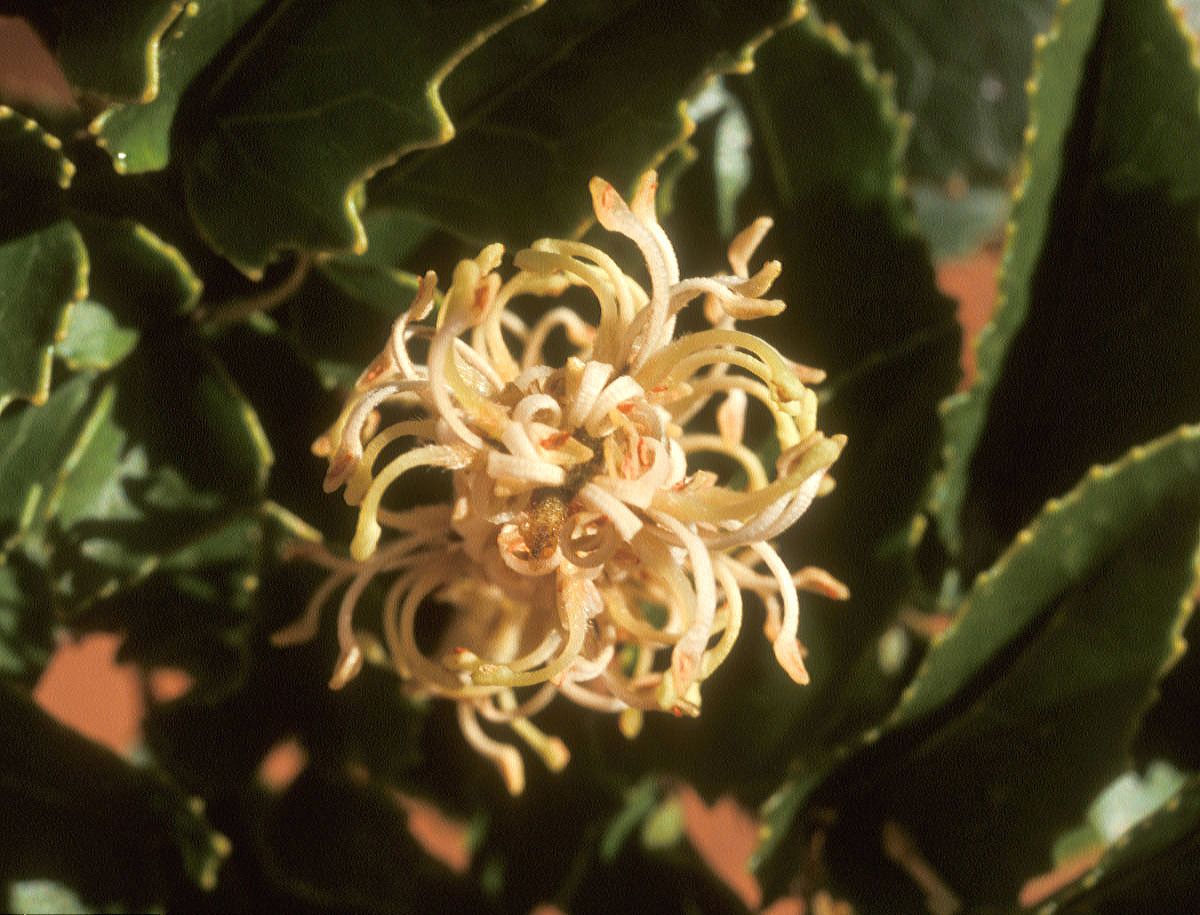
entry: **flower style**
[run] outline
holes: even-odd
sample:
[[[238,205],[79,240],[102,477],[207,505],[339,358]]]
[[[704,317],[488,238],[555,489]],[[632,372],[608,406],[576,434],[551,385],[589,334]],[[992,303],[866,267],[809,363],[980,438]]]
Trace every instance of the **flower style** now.
[[[567,764],[567,748],[529,722],[557,693],[590,709],[619,714],[623,733],[636,735],[646,709],[699,715],[702,684],[729,654],[742,625],[744,592],[755,594],[766,610],[765,630],[780,664],[797,684],[809,681],[798,637],[798,588],[844,599],[846,588],[820,568],[791,573],[768,541],[792,525],[833,482],[826,475],[846,441],[816,429],[817,398],[810,388],[824,373],[789,361],[761,339],[734,327],[736,322],[780,313],[785,303],[763,298],[782,268],[772,260],[751,276],[747,262],[772,223],[762,217],[735,238],[728,251],[732,274],[681,280],[674,250],[655,216],[656,174],[646,173],[628,204],[607,181],[595,177],[589,186],[600,225],[635,242],[651,280],[648,293],[599,248],[578,242],[543,238],[515,256],[516,275],[504,282],[496,272],[504,250],[496,243],[457,265],[433,325],[423,323],[438,299],[435,274],[425,274],[410,308],[396,321],[385,349],[362,374],[341,416],[313,448],[330,461],[324,487],[360,509],[349,561],[314,546],[304,552],[330,571],[299,621],[275,636],[284,645],[312,638],[323,605],[343,586],[337,626],[341,652],[330,686],[340,688],[356,675],[373,644],[353,628],[353,615],[369,582],[387,576],[382,621],[389,661],[417,693],[454,699],[467,742],[496,763],[511,793],[521,792],[525,773],[519,751],[485,732],[480,720],[508,724],[554,770]],[[452,473],[453,503],[393,511],[381,506],[386,492],[403,474],[422,466],[444,468]],[[599,305],[596,324],[560,304],[528,323],[508,308],[519,297],[559,297],[573,286],[589,290]],[[780,451],[773,476],[743,440],[749,402],[758,401],[772,419]],[[724,456],[740,469],[738,486],[688,462],[702,452]],[[439,648],[423,651],[413,633],[421,612],[443,615]],[[699,298],[710,328],[673,339],[678,314]],[[556,331],[573,351],[559,367],[543,364]],[[692,420],[715,415],[715,432],[684,431]]]

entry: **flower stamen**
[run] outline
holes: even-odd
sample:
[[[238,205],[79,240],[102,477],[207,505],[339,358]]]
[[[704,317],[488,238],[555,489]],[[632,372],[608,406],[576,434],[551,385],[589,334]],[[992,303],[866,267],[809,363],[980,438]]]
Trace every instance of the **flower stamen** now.
[[[700,715],[703,685],[727,659],[743,627],[746,594],[760,602],[775,658],[794,681],[807,684],[798,589],[841,600],[848,590],[827,572],[808,566],[793,574],[770,543],[833,486],[827,474],[846,442],[818,431],[815,391],[824,373],[793,362],[736,323],[776,315],[785,303],[766,297],[783,268],[773,260],[752,271],[750,261],[772,222],[761,218],[733,239],[728,254],[732,274],[681,279],[676,254],[655,213],[656,175],[643,174],[629,203],[604,179],[592,179],[590,190],[599,224],[632,240],[645,263],[648,291],[599,248],[577,241],[542,239],[515,255],[516,275],[501,280],[502,246],[493,244],[458,264],[443,295],[432,271],[422,276],[412,303],[398,318],[382,352],[364,370],[339,416],[313,450],[330,461],[324,485],[359,509],[348,561],[316,546],[297,550],[329,572],[297,621],[274,636],[276,645],[292,645],[316,635],[321,608],[342,588],[336,626],[339,652],[330,686],[342,689],[365,664],[388,660],[414,693],[452,699],[465,741],[495,764],[511,794],[522,792],[526,776],[520,750],[488,734],[479,720],[509,728],[554,772],[567,765],[570,753],[560,739],[542,732],[530,719],[558,695],[590,710],[617,715],[623,735],[636,735],[646,712]],[[453,491],[447,504],[385,508],[402,476],[421,467],[446,471]],[[556,299],[571,287],[596,299],[591,317],[558,303],[525,320],[510,310],[519,299]],[[388,584],[381,606],[385,651],[353,620],[375,581]],[[768,418],[781,456],[771,467],[745,442],[747,429]],[[711,327],[673,340],[679,313],[699,299]],[[439,643],[421,648],[416,640],[418,611],[442,614]],[[571,349],[560,365],[547,364],[551,336]],[[732,481],[697,462],[715,459],[735,469]]]

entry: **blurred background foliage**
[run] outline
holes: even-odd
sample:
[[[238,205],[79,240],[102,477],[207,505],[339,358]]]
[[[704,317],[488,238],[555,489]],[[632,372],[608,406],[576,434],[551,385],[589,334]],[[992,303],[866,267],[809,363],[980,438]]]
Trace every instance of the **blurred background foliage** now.
[[[27,67],[38,47],[7,55],[0,96],[0,715],[10,738],[0,752],[0,798],[12,815],[0,833],[0,877],[10,909],[28,911],[525,912],[542,903],[568,911],[739,912],[788,896],[800,911],[1195,911],[1200,901],[1194,858],[1200,838],[1200,665],[1191,652],[1200,508],[1200,324],[1200,76],[1194,35],[1200,4],[1156,0],[811,0],[460,0],[444,4],[376,0],[0,1],[0,13],[35,29],[54,63],[40,75]],[[826,369],[821,428],[849,435],[836,486],[780,544],[789,563],[822,565],[852,587],[848,604],[808,599],[802,625],[813,685],[795,688],[760,639],[744,638],[708,686],[701,719],[652,718],[632,742],[608,719],[553,705],[540,722],[574,749],[559,776],[535,768],[517,799],[463,743],[446,704],[407,699],[393,673],[371,668],[337,694],[325,687],[336,652],[330,619],[312,644],[280,651],[267,638],[299,611],[319,578],[281,555],[297,537],[346,544],[353,513],[321,490],[322,465],[308,450],[428,268],[443,274],[482,243],[594,233],[586,181],[598,173],[625,190],[650,166],[663,175],[662,217],[688,276],[719,270],[731,235],[760,213],[776,220],[763,254],[782,260],[785,314],[760,326],[787,355]],[[142,741],[119,756],[58,724],[31,693],[64,639],[113,632],[146,685]],[[717,869],[697,817],[718,797],[757,811],[751,876]],[[1001,266],[994,317],[965,357],[962,321],[975,322],[947,279],[959,265]],[[460,852],[433,855],[414,824],[450,817]],[[159,671],[185,671],[186,689],[166,696],[149,687]],[[288,779],[264,777],[282,751],[294,762]]]

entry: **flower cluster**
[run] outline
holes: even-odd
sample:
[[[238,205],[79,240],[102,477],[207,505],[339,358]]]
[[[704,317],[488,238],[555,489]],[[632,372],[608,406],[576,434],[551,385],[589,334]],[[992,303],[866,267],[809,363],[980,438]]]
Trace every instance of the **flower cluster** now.
[[[449,289],[439,297],[436,275],[427,272],[409,309],[397,320],[384,350],[360,377],[345,409],[315,449],[330,461],[324,487],[360,509],[349,561],[314,546],[306,554],[330,571],[300,620],[275,637],[280,645],[312,637],[323,606],[343,587],[337,624],[341,655],[330,685],[339,689],[358,672],[373,643],[353,627],[354,613],[369,582],[384,580],[384,656],[417,693],[455,699],[462,731],[470,744],[497,764],[511,793],[521,792],[525,771],[518,751],[485,731],[482,721],[507,724],[555,770],[567,764],[568,750],[529,721],[558,694],[590,709],[619,714],[623,733],[636,734],[646,709],[699,715],[702,685],[728,655],[742,625],[744,595],[753,594],[765,609],[765,630],[780,664],[798,684],[808,680],[798,636],[798,588],[845,598],[846,588],[819,568],[790,572],[769,541],[794,523],[832,482],[826,475],[844,444],[843,436],[826,437],[816,427],[817,398],[810,388],[824,373],[787,360],[763,340],[734,327],[737,321],[778,314],[785,304],[764,298],[781,267],[771,261],[751,275],[748,262],[771,223],[761,218],[734,239],[728,252],[732,275],[681,279],[674,250],[655,216],[656,175],[644,174],[630,203],[599,177],[590,183],[596,216],[604,228],[631,238],[646,262],[648,292],[598,248],[575,241],[543,239],[515,255],[516,274],[504,282],[497,273],[504,249],[496,244],[456,266]],[[401,476],[417,467],[445,468],[452,476],[452,501],[397,511],[383,507],[384,497]],[[594,324],[562,304],[525,321],[509,306],[526,297],[559,298],[574,286],[591,292],[599,314]],[[743,441],[748,408],[755,401],[773,421],[780,452],[772,473]],[[419,613],[441,614],[439,645],[432,651],[417,644],[415,621]],[[674,339],[678,314],[699,299],[709,328]],[[694,464],[702,452],[738,468],[729,481]],[[556,343],[572,353],[550,366],[547,351]],[[688,424],[705,417],[713,431],[691,431]],[[437,304],[436,323],[423,323]]]

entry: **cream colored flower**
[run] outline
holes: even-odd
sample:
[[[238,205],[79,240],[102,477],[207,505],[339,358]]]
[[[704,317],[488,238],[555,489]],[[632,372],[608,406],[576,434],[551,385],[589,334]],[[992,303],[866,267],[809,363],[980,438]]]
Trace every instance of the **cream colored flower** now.
[[[488,734],[480,722],[506,723],[555,770],[568,762],[567,749],[528,720],[558,695],[595,710],[620,714],[624,733],[636,734],[645,709],[699,715],[702,684],[728,655],[742,625],[744,594],[754,594],[765,609],[765,630],[780,664],[797,684],[809,681],[797,636],[800,588],[845,598],[845,587],[819,568],[791,572],[768,542],[793,524],[830,484],[826,474],[844,445],[844,436],[825,437],[816,427],[817,398],[809,386],[824,374],[789,361],[761,339],[734,327],[736,322],[780,313],[784,303],[763,298],[782,268],[772,261],[750,275],[749,258],[772,223],[760,218],[729,246],[732,274],[681,280],[674,252],[654,213],[655,175],[644,174],[630,204],[602,179],[590,183],[599,224],[634,241],[647,265],[648,293],[600,249],[578,242],[543,238],[515,256],[516,275],[504,282],[497,273],[504,249],[496,244],[458,265],[432,325],[423,322],[438,300],[435,274],[427,273],[409,310],[396,321],[386,348],[361,377],[342,414],[316,448],[329,458],[326,491],[343,487],[346,501],[360,510],[349,561],[315,548],[307,553],[331,572],[299,621],[275,637],[281,645],[312,637],[322,606],[342,587],[337,629],[342,652],[330,685],[339,689],[358,672],[368,643],[354,629],[353,616],[368,582],[386,580],[383,617],[387,659],[418,693],[455,699],[465,739],[497,764],[513,794],[522,790],[525,772],[518,750]],[[390,512],[382,499],[403,474],[421,466],[443,468],[453,476],[453,503]],[[742,440],[748,406],[754,401],[772,417],[780,454],[772,473]],[[599,314],[593,322],[561,304],[526,322],[509,307],[520,298],[557,298],[574,286],[591,292]],[[445,615],[438,652],[423,652],[414,637],[416,615],[425,612]],[[722,454],[741,470],[739,487],[693,465],[695,454]],[[674,339],[677,315],[699,299],[711,328]],[[547,365],[546,351],[561,336],[572,351],[561,365]],[[694,432],[688,425],[711,414],[715,429]]]

